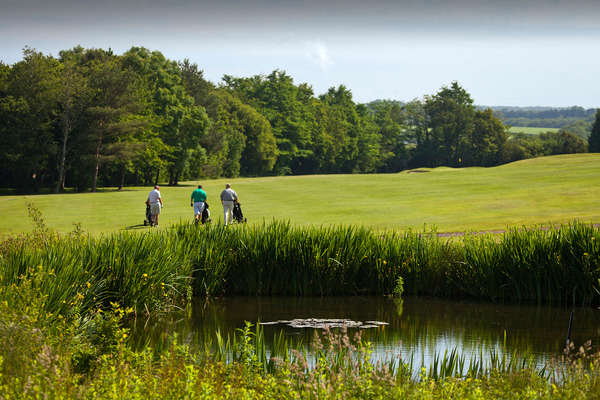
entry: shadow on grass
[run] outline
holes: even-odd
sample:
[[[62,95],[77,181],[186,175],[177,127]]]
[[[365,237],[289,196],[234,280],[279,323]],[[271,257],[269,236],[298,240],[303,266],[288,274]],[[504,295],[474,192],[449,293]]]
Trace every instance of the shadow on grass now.
[[[192,187],[196,188],[198,185],[199,184],[187,183],[178,183],[180,184],[170,186],[168,185],[162,185],[161,188],[169,188],[186,187]]]
[[[5,196],[34,196],[41,195],[64,194],[91,194],[91,190],[77,191],[73,188],[68,188],[58,193],[53,192],[52,188],[41,188],[37,191],[34,192],[30,191],[21,191],[11,188],[0,188],[0,197]],[[98,187],[95,193],[129,192],[139,192],[143,189],[152,190],[153,186],[143,185],[138,186],[133,185],[124,187],[120,190],[116,187]],[[179,184],[174,186],[170,186],[166,184],[160,186],[163,188],[176,188],[180,187],[185,188],[185,187],[196,188],[198,184],[188,183]]]
[[[151,228],[151,226],[150,225],[138,224],[139,225],[134,225],[128,226],[122,229],[125,230],[138,230],[147,228]]]
[[[77,192],[71,188],[67,188],[67,189],[58,193],[54,193],[51,189],[45,188],[41,189],[36,192],[18,191],[14,189],[6,188],[0,188],[0,197],[5,196],[28,196],[51,195],[78,194],[94,194],[89,190]],[[149,187],[143,186],[132,186],[119,190],[113,187],[98,188],[95,193],[102,193],[125,192],[140,192],[139,188],[147,188]],[[151,186],[148,190],[152,190]]]

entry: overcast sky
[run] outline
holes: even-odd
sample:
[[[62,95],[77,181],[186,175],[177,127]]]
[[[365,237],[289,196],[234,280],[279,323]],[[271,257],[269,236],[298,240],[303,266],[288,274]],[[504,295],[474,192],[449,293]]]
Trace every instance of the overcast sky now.
[[[274,69],[285,69],[297,83],[306,82],[312,85],[316,94],[324,93],[328,87],[343,84],[350,88],[356,101],[363,102],[384,98],[404,101],[434,93],[455,79],[470,92],[477,104],[528,106],[600,106],[600,0],[347,0],[264,0],[252,1],[236,0],[207,1],[195,0],[0,0],[0,61],[10,64],[21,60],[23,47],[28,46],[56,56],[60,50],[80,45],[84,47],[109,48],[120,54],[134,45],[160,51],[168,58],[176,60],[187,58],[199,65],[208,79],[216,83],[226,74],[241,76],[270,73]]]

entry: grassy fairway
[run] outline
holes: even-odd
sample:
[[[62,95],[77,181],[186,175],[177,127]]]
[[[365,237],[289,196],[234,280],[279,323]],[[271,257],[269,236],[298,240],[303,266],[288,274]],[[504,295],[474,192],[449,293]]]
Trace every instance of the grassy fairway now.
[[[550,132],[558,132],[560,128],[555,128],[533,127],[528,127],[512,126],[509,130],[510,133],[522,133],[526,134],[537,135],[541,133]]]
[[[240,196],[244,212],[251,224],[273,219],[288,220],[295,224],[358,224],[380,229],[404,230],[409,228],[422,229],[424,225],[435,226],[441,231],[502,229],[509,225],[528,225],[566,222],[575,219],[591,222],[600,222],[600,154],[577,154],[532,159],[492,168],[469,168],[461,169],[439,168],[419,173],[404,172],[396,174],[300,176],[238,179],[229,180]],[[27,216],[26,202],[30,201],[41,210],[48,225],[62,232],[70,231],[78,221],[85,230],[95,234],[120,230],[142,230],[145,210],[144,202],[150,187],[98,193],[0,197],[0,234],[4,235],[31,230],[33,225]],[[189,197],[196,183],[192,182],[185,186],[160,188],[166,205],[160,218],[160,225],[164,227],[178,221],[192,219]],[[218,196],[226,180],[207,180],[202,182],[209,195],[213,221],[222,220],[222,212]]]

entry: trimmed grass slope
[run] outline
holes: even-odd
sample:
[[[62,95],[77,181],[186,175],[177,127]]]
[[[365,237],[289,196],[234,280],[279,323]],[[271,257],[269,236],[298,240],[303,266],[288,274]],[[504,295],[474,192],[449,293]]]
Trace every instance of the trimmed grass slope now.
[[[521,133],[533,135],[537,135],[542,133],[551,132],[557,132],[561,129],[560,128],[556,128],[534,127],[528,127],[516,126],[512,126],[509,130],[510,133]]]
[[[493,168],[450,168],[422,169],[418,172],[406,171],[396,174],[342,175],[323,175],[229,179],[239,196],[249,223],[275,220],[288,220],[295,224],[304,225],[357,224],[379,229],[406,230],[434,226],[441,232],[498,229],[503,229],[507,226],[562,223],[577,219],[587,222],[600,222],[600,154],[576,154],[529,159]],[[29,231],[33,226],[28,217],[26,204],[30,201],[41,210],[48,226],[63,232],[72,231],[74,223],[81,223],[83,229],[95,234],[123,230],[143,230],[144,202],[150,188],[135,187],[120,192],[108,191],[96,193],[0,197],[0,235]],[[193,214],[188,199],[197,182],[188,182],[186,186],[161,188],[166,206],[159,220],[162,227],[181,221],[191,220]],[[223,220],[218,196],[227,180],[203,180],[214,221]]]

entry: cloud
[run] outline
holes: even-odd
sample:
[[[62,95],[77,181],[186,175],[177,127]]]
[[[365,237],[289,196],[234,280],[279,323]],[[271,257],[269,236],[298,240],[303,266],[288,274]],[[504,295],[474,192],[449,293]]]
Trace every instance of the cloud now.
[[[329,66],[333,65],[333,61],[329,53],[327,46],[323,42],[319,41],[314,41],[312,42],[308,42],[305,47],[306,49],[306,54],[310,60],[319,66],[321,70],[326,71],[329,67]]]

